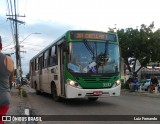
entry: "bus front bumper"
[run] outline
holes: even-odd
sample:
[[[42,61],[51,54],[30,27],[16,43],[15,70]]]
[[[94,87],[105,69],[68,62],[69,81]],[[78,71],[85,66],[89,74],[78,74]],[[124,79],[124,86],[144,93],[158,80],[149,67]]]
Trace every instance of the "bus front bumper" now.
[[[67,84],[66,85],[66,98],[77,98],[92,97],[100,97],[115,96],[120,96],[120,94],[121,84],[113,88],[103,89],[82,89],[71,86]]]

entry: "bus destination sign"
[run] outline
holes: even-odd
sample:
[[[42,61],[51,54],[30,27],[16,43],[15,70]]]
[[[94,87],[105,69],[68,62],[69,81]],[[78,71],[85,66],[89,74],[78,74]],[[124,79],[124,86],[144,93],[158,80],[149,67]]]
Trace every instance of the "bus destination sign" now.
[[[76,31],[75,31],[71,32],[70,36],[71,34],[71,39],[85,39],[100,40],[110,40],[114,42],[116,41],[116,36],[113,34],[109,34],[97,32],[84,32],[80,31],[82,32]]]

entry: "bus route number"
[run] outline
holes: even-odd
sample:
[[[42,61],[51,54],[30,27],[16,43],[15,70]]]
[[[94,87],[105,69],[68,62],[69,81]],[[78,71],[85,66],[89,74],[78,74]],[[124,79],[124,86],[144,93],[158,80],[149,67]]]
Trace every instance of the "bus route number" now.
[[[103,87],[110,87],[111,85],[111,83],[103,83]]]

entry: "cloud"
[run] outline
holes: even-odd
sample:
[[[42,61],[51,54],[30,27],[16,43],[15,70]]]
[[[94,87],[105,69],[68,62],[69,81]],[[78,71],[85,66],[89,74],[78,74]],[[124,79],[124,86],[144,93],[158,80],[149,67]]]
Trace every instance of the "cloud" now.
[[[30,59],[40,52],[40,51],[53,42],[58,38],[63,35],[66,31],[70,30],[74,30],[76,28],[70,25],[64,24],[63,24],[56,22],[55,23],[48,21],[39,21],[38,23],[32,24],[26,24],[20,28],[21,33],[22,35],[20,39],[23,40],[24,37],[32,33],[41,33],[39,34],[35,34],[31,35],[20,45],[24,46],[21,48],[21,51],[26,51],[26,53],[21,53],[22,57],[22,64],[23,74],[26,75],[29,71],[29,63]]]
[[[20,25],[18,26],[19,38],[19,42],[23,41],[24,42],[19,45],[24,47],[20,47],[22,59],[21,60],[22,65],[23,75],[26,75],[29,71],[29,63],[30,59],[47,46],[53,42],[58,38],[63,35],[66,31],[77,29],[74,26],[67,24],[49,21],[40,21],[38,22],[33,24],[29,24],[27,23],[24,25]],[[7,45],[11,44],[13,45],[9,46],[13,48],[11,49],[5,47],[5,50],[2,52],[8,53],[15,52],[14,47],[13,37],[11,32],[10,23],[6,18],[0,16],[0,28],[1,26],[0,35],[1,35],[4,42],[4,45],[2,46],[7,46]],[[15,64],[16,62],[15,55],[12,55],[12,59],[13,57]],[[33,34],[35,33],[41,33],[39,34]]]
[[[11,38],[9,37],[12,37],[11,28],[9,20],[7,20],[7,18],[3,16],[0,15],[0,34],[2,38],[4,44],[8,43],[6,42],[11,42]]]

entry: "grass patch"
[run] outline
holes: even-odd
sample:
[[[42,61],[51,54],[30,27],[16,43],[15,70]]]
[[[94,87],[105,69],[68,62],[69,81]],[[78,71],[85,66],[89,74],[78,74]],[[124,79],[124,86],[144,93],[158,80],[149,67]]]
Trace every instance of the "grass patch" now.
[[[27,97],[28,96],[25,90],[22,90],[22,95],[23,97]]]
[[[130,89],[129,86],[130,85],[126,82],[127,83],[123,83],[121,86],[121,89]]]

